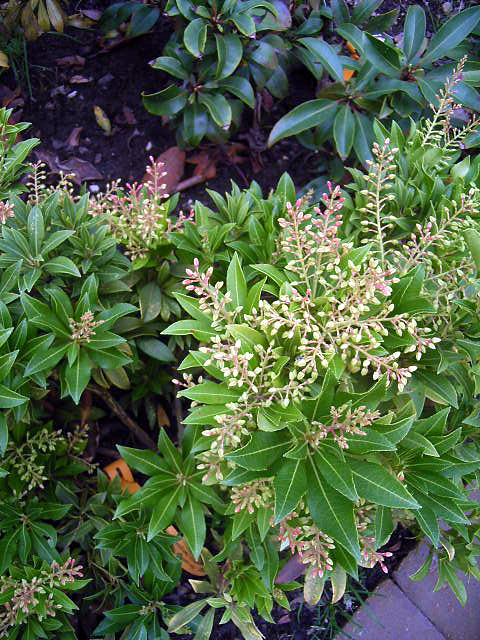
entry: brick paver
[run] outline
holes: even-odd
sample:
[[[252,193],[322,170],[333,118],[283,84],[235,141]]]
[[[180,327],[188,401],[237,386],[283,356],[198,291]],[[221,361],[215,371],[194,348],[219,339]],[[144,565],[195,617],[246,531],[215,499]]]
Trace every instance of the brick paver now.
[[[469,583],[465,580],[468,598],[464,609],[449,588],[445,586],[437,592],[432,592],[438,577],[438,567],[436,559],[433,560],[431,570],[425,579],[420,582],[412,582],[409,577],[420,567],[427,555],[427,548],[425,544],[421,544],[406,557],[392,577],[395,582],[403,592],[417,607],[443,634],[449,640],[480,640],[480,582],[473,580]]]
[[[390,578],[381,583],[368,599],[365,605],[356,611],[352,620],[343,628],[342,633],[337,635],[337,640],[345,640],[349,638],[353,640],[445,640],[445,638],[399,588]],[[471,636],[470,640],[474,640],[475,636]]]

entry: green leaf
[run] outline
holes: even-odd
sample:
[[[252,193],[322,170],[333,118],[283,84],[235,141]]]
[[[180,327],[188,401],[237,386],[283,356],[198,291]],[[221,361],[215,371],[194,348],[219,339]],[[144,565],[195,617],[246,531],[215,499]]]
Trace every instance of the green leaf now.
[[[316,100],[306,101],[289,112],[276,123],[271,132],[268,141],[268,146],[271,147],[277,142],[287,137],[296,135],[320,125],[334,116],[337,109],[337,103],[333,101],[324,99],[318,99]]]
[[[340,57],[339,57],[334,48],[322,39],[318,38],[307,37],[305,38],[300,38],[299,42],[303,44],[316,58],[315,62],[321,64],[328,72],[331,77],[338,82],[344,85],[343,68]]]
[[[188,52],[196,58],[200,58],[204,52],[206,43],[207,31],[207,23],[201,18],[196,18],[190,22],[184,30],[183,41]]]
[[[216,611],[211,607],[203,617],[200,623],[198,624],[193,640],[209,640],[212,632],[214,620],[215,612]]]
[[[8,428],[5,415],[4,413],[0,413],[0,456],[4,456],[8,443],[9,436],[8,432]]]
[[[0,385],[0,409],[6,409],[14,407],[19,406],[28,401],[28,398],[19,394],[3,385]]]
[[[217,65],[216,78],[219,80],[226,78],[232,75],[242,60],[243,52],[242,44],[240,38],[235,34],[227,34],[223,35],[215,34],[216,45],[217,49]]]
[[[463,232],[466,241],[469,248],[477,269],[477,271],[480,271],[480,233],[475,229],[468,229]]]
[[[394,525],[392,516],[392,512],[390,508],[378,505],[376,509],[375,528],[375,544],[376,548],[380,548],[387,543],[394,529]]]
[[[289,447],[290,443],[288,435],[283,432],[265,432],[260,431],[252,433],[251,439],[247,445],[226,456],[230,460],[244,468],[252,470],[264,470],[270,467],[275,460],[285,453]]]
[[[162,308],[162,302],[163,296],[160,288],[155,282],[150,282],[141,288],[139,292],[139,301],[141,318],[145,322],[149,322],[155,319],[159,315]]]
[[[45,230],[44,225],[44,221],[42,212],[38,206],[33,206],[29,214],[27,221],[27,228],[31,249],[34,256],[38,256],[40,253],[41,247],[44,237]]]
[[[427,50],[422,59],[422,64],[429,63],[444,57],[449,51],[464,41],[467,37],[475,28],[480,20],[480,7],[473,7],[460,12],[451,18],[444,24],[440,28],[431,39]]]
[[[426,396],[435,402],[444,405],[446,404],[458,409],[457,393],[454,386],[445,375],[431,373],[425,370],[416,372],[415,377],[422,382],[425,387],[425,392]]]
[[[205,517],[202,504],[189,494],[187,500],[180,512],[178,519],[179,524],[194,558],[198,559],[205,541],[206,533]]]
[[[341,105],[338,110],[337,114],[334,121],[333,132],[334,139],[337,150],[342,160],[345,160],[351,151],[353,145],[355,134],[355,119],[351,109],[348,105]]]
[[[247,79],[240,76],[231,76],[224,79],[219,84],[219,88],[229,92],[233,95],[238,98],[253,110],[255,103],[255,99],[253,89],[251,84]]]
[[[171,618],[168,623],[168,633],[174,633],[180,631],[190,622],[199,615],[208,603],[207,599],[203,599],[192,603],[184,607]]]
[[[25,369],[24,376],[30,376],[42,371],[53,370],[63,357],[69,348],[69,344],[63,344],[43,349],[36,353],[34,355],[28,363]]]
[[[47,272],[53,275],[67,275],[71,276],[80,277],[81,275],[76,265],[71,259],[64,256],[58,256],[49,261],[44,263],[44,267]]]
[[[64,230],[60,231],[57,231],[48,236],[41,248],[41,255],[44,257],[51,251],[63,243],[66,239],[75,234],[75,231],[71,230]]]
[[[64,374],[66,385],[68,392],[76,404],[79,403],[81,395],[90,381],[91,367],[89,357],[81,348],[79,356],[71,366],[67,364],[65,368]]]
[[[275,524],[278,524],[285,516],[294,511],[303,495],[307,489],[307,480],[304,460],[286,460],[279,471],[274,478],[275,502]]]
[[[0,356],[0,380],[3,381],[7,376],[16,360],[17,356],[19,352],[17,349],[16,351],[10,352]]]
[[[117,445],[117,448],[122,458],[124,458],[128,465],[137,470],[149,476],[160,474],[167,474],[173,477],[174,474],[167,468],[164,461],[152,451],[133,448]]]
[[[207,381],[184,390],[177,394],[180,397],[185,397],[206,404],[214,404],[236,402],[240,395],[240,391],[230,388],[225,384],[221,384],[210,381]]]
[[[330,486],[343,495],[353,501],[357,501],[359,497],[354,483],[352,473],[348,465],[329,452],[328,448],[324,454],[321,447],[314,453],[313,462],[320,473]]]
[[[376,504],[395,508],[418,509],[419,505],[416,501],[398,480],[386,469],[378,464],[351,459],[350,464],[354,477],[355,485],[360,496]]]
[[[352,435],[348,437],[349,449],[351,453],[356,454],[367,453],[371,451],[394,451],[396,448],[394,444],[389,441],[387,437],[371,428],[366,428],[366,435]]]
[[[176,359],[170,348],[158,339],[149,337],[144,337],[142,338],[137,338],[136,343],[140,350],[156,360],[166,363],[172,362]]]
[[[404,24],[403,49],[407,62],[410,62],[417,55],[421,48],[425,37],[426,21],[425,13],[422,7],[418,5],[411,5],[408,9]]]
[[[463,524],[467,524],[469,521],[460,507],[456,503],[455,501],[444,497],[439,498],[434,495],[426,495],[422,492],[412,488],[411,491],[422,508],[427,508],[434,512],[437,517],[444,518],[447,522]]]
[[[152,68],[161,70],[179,79],[183,80],[187,80],[188,76],[188,72],[182,65],[179,59],[173,57],[165,56],[160,56],[154,60],[151,64]]]
[[[160,15],[160,11],[158,7],[143,6],[141,5],[136,7],[129,25],[127,33],[129,37],[137,37],[140,35],[146,34],[156,23]]]
[[[240,261],[236,252],[235,253],[227,271],[226,284],[227,282],[227,290],[230,292],[233,306],[236,307],[245,305],[247,297],[247,285]]]
[[[151,540],[161,531],[172,524],[179,502],[180,486],[176,486],[173,491],[169,491],[157,499],[149,523],[147,541]]]
[[[399,57],[399,50],[396,48],[365,32],[364,47],[364,54],[366,59],[379,71],[389,76],[397,77],[400,74],[401,68]]]
[[[227,130],[230,126],[232,118],[232,111],[230,105],[224,96],[220,94],[210,93],[205,92],[200,94],[199,99],[200,104],[204,105],[215,123],[222,129]]]
[[[374,141],[374,136],[372,123],[370,119],[365,115],[356,111],[354,115],[356,120],[355,134],[353,146],[356,154],[364,166],[367,160],[372,160],[371,148]]]
[[[145,108],[153,115],[174,117],[184,108],[187,102],[186,92],[182,89],[174,85],[171,85],[164,90],[151,94],[142,93],[142,100]]]
[[[321,479],[316,466],[311,462],[308,477],[309,482],[307,496],[307,500],[311,515],[318,528],[334,539],[336,543],[340,544],[360,562],[361,560],[358,536],[352,501],[347,499],[332,488],[324,485]]]

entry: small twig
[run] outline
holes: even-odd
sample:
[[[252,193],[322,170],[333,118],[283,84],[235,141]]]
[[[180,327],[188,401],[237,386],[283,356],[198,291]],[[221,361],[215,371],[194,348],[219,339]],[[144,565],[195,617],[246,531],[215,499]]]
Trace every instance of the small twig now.
[[[87,387],[91,392],[100,397],[128,429],[132,431],[140,442],[152,450],[156,450],[156,446],[154,441],[150,437],[125,411],[121,405],[116,401],[108,391],[92,386]]]
[[[194,175],[180,182],[172,189],[172,193],[180,192],[192,187],[205,181],[209,179],[205,176],[200,174],[201,175]]]

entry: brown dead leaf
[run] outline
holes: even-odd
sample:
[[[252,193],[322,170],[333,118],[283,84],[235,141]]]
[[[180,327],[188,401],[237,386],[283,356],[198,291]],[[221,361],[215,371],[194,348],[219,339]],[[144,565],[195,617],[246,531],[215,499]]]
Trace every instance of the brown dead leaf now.
[[[186,543],[184,539],[183,539],[173,545],[173,550],[176,555],[180,555],[182,559],[182,568],[189,573],[196,576],[204,576],[206,575],[201,565],[196,561]],[[171,525],[166,529],[166,533],[172,536],[178,535],[177,531],[173,525]]]
[[[103,176],[96,168],[96,167],[89,162],[76,157],[70,157],[69,159],[63,162],[57,162],[59,168],[63,171],[72,175],[73,182],[79,186],[81,186],[82,182],[90,180],[102,180]]]
[[[120,476],[122,490],[127,489],[130,494],[137,492],[141,488],[139,484],[135,482],[132,474],[127,464],[124,459],[120,458],[106,466],[103,469],[111,482],[113,481],[116,476]]]
[[[206,151],[201,151],[201,152],[192,156],[188,160],[189,163],[196,165],[193,174],[195,176],[202,176],[206,180],[214,178],[216,175],[216,168],[217,158],[215,155],[211,155]]]
[[[103,12],[101,10],[91,9],[84,9],[80,11],[83,15],[89,18],[94,21],[98,21],[101,17]]]
[[[168,416],[164,408],[160,405],[158,405],[157,410],[157,421],[159,428],[165,427],[169,427],[170,425],[170,421]]]
[[[71,55],[56,59],[56,65],[62,67],[85,66],[85,58],[79,55]]]
[[[70,84],[85,84],[91,82],[91,79],[85,77],[81,75],[74,75],[69,79]]]
[[[168,149],[157,157],[155,162],[162,162],[164,166],[163,170],[168,174],[162,179],[165,186],[164,192],[170,195],[176,191],[175,187],[183,176],[186,156],[185,152],[178,147],[175,146]],[[147,172],[143,178],[143,183],[147,183],[151,181],[151,178]]]
[[[67,139],[67,145],[71,147],[75,147],[79,145],[79,141],[81,132],[83,131],[83,127],[74,127],[69,135]]]
[[[271,94],[265,89],[262,92],[262,106],[265,111],[268,112],[271,110],[274,105],[274,100]]]
[[[127,106],[123,106],[122,111],[126,122],[130,125],[134,125],[137,123],[134,112]]]
[[[248,158],[244,155],[240,155],[243,153],[248,153],[248,147],[242,143],[238,143],[234,142],[229,145],[227,149],[227,154],[232,164],[236,165],[244,163]]]
[[[291,582],[295,580],[306,571],[307,565],[303,564],[300,559],[298,555],[294,555],[294,556],[287,561],[287,562],[279,572],[275,580],[276,583],[286,583]]]
[[[44,163],[49,168],[50,172],[55,173],[60,173],[61,170],[59,166],[59,161],[58,157],[55,153],[45,150],[41,149],[39,150],[35,150],[35,154],[38,160]]]
[[[80,409],[81,413],[81,426],[83,427],[87,423],[89,415],[91,410],[92,404],[92,396],[90,390],[85,390],[81,397]]]

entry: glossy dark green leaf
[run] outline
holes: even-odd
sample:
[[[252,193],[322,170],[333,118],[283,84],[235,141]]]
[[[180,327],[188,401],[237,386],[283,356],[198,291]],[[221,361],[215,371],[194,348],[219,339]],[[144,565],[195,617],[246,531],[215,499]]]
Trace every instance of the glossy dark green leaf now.
[[[197,18],[189,22],[184,31],[183,38],[184,45],[189,53],[198,59],[204,53],[207,35],[207,23],[201,18]]]
[[[355,118],[352,111],[348,105],[341,105],[338,110],[334,121],[333,134],[336,147],[339,154],[342,159],[345,160],[351,151],[353,145],[355,134]]]
[[[271,132],[268,141],[268,146],[270,147],[280,140],[301,133],[318,126],[335,115],[337,108],[337,103],[326,99],[318,99],[305,102],[291,110],[276,123]]]
[[[408,9],[405,20],[404,27],[403,46],[403,51],[408,63],[419,53],[425,37],[426,21],[425,13],[422,7],[418,5],[410,5]]]
[[[215,34],[216,45],[217,49],[217,65],[216,78],[220,80],[228,77],[232,75],[242,60],[243,52],[242,44],[240,38],[235,34],[224,34],[226,35]]]
[[[399,481],[384,467],[379,464],[352,459],[350,463],[354,478],[355,485],[360,496],[373,503],[389,507],[413,509],[419,508],[418,503]]]
[[[308,484],[307,501],[312,518],[320,530],[333,538],[335,542],[341,545],[360,562],[360,551],[358,537],[353,508],[353,503],[325,483],[321,478],[315,465],[311,464],[308,474]]]
[[[198,559],[205,541],[206,531],[205,518],[202,504],[190,495],[188,495],[186,502],[181,510],[178,518],[181,529],[185,537],[189,547],[195,559]]]
[[[206,108],[215,124],[225,130],[229,129],[232,119],[232,110],[230,104],[223,95],[219,94],[203,92],[199,98],[199,102]]]
[[[171,85],[164,90],[151,94],[142,93],[142,100],[145,107],[149,112],[155,115],[172,117],[177,115],[185,106],[187,102],[186,92],[175,85]]]
[[[274,513],[275,524],[278,524],[286,515],[295,510],[300,500],[306,491],[307,487],[307,479],[304,460],[286,460],[281,467],[274,479],[275,503],[275,515]]]
[[[322,39],[306,37],[298,39],[315,57],[315,61],[323,66],[334,80],[342,84],[344,83],[343,70],[343,66],[340,58],[333,47]]]
[[[452,49],[465,40],[470,33],[475,29],[480,20],[480,7],[472,7],[460,12],[452,17],[444,23],[431,39],[422,60],[424,64],[437,60],[443,57]]]

